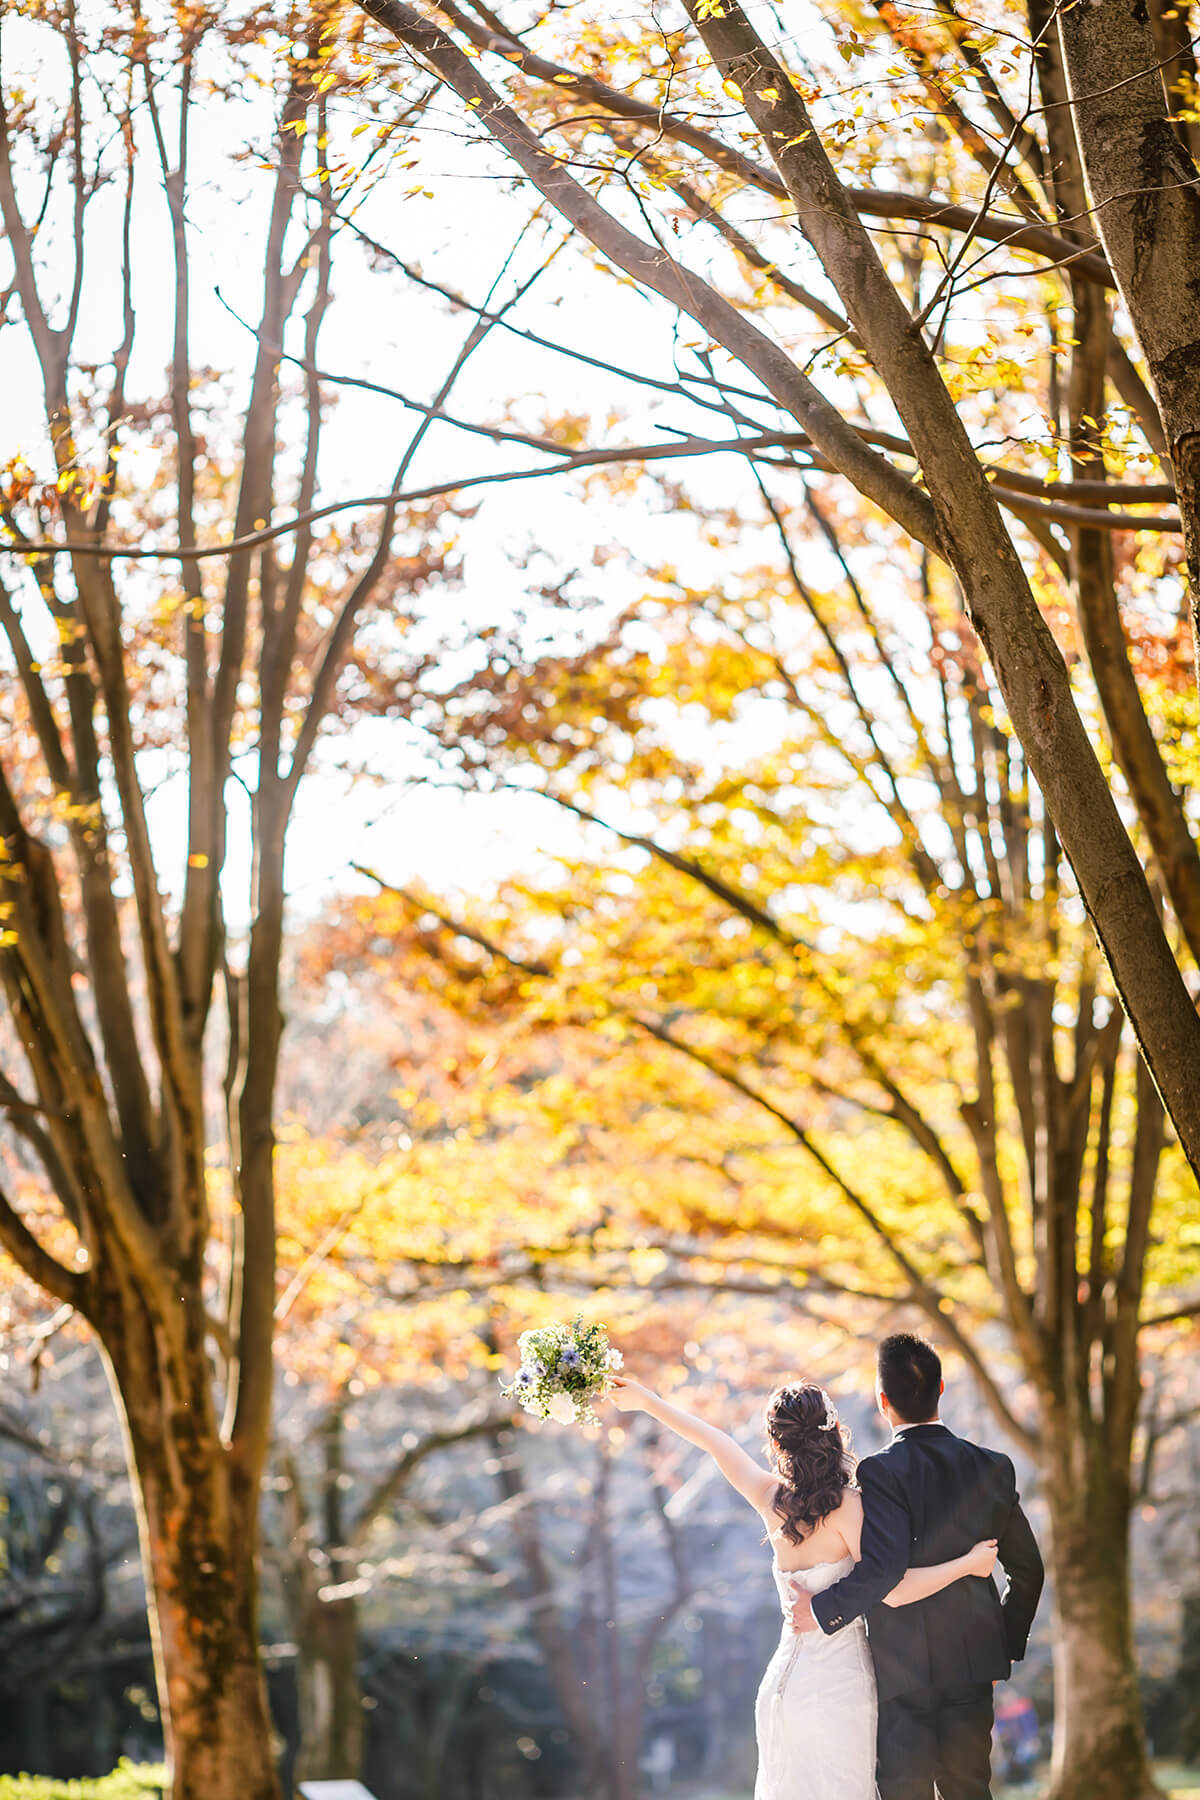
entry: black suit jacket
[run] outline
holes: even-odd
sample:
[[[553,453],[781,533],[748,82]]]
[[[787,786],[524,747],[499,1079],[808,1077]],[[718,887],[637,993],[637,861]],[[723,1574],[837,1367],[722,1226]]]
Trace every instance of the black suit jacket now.
[[[903,1428],[886,1449],[860,1462],[857,1476],[865,1500],[861,1560],[848,1576],[813,1598],[813,1613],[823,1631],[832,1634],[865,1613],[881,1701],[914,1689],[933,1689],[1006,1678],[1024,1653],[1044,1579],[1042,1559],[1019,1501],[1011,1459],[960,1438],[939,1422]],[[977,1540],[997,1538],[998,1557],[1007,1577],[1002,1598],[991,1578],[965,1577],[925,1600],[892,1609],[881,1603],[910,1566],[931,1566],[963,1555]]]

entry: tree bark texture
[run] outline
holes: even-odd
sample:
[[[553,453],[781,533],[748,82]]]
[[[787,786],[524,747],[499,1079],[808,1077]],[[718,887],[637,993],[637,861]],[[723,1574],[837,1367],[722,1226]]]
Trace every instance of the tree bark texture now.
[[[1159,42],[1146,0],[1082,0],[1057,10],[1057,22],[1091,215],[1147,364],[1173,467],[1186,544],[1194,632],[1200,629],[1200,171],[1169,113],[1166,83],[1178,69],[1180,43],[1167,44],[1172,23],[1159,20]],[[1174,26],[1187,25],[1184,8]]]
[[[122,1316],[102,1325],[115,1401],[123,1416],[135,1486],[165,1746],[177,1800],[277,1800],[279,1790],[257,1633],[258,1482],[221,1441],[206,1379],[180,1387],[156,1361],[153,1334]]]
[[[1103,1447],[1065,1417],[1058,1421],[1048,1418],[1050,1453],[1041,1470],[1051,1520],[1054,1592],[1055,1737],[1049,1800],[1152,1800],[1159,1794],[1150,1773],[1133,1642],[1128,1570],[1129,1494],[1121,1472],[1108,1467]],[[1063,1437],[1054,1437],[1055,1423],[1062,1424]]]

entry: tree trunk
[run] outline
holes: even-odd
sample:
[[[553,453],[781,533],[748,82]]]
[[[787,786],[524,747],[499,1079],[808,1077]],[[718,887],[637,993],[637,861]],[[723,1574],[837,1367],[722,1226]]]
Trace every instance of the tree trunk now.
[[[622,1683],[622,1700],[612,1724],[611,1751],[612,1755],[611,1800],[638,1800],[642,1792],[642,1775],[640,1757],[646,1726],[647,1699],[644,1663],[649,1663],[649,1655],[644,1659],[638,1655],[629,1679]],[[656,1641],[660,1631],[654,1629],[653,1636]]]
[[[1092,1467],[1082,1481],[1065,1466],[1071,1455],[1051,1421],[1047,1429],[1058,1453],[1043,1473],[1053,1535],[1055,1724],[1050,1800],[1149,1800],[1157,1794],[1148,1763],[1132,1628],[1128,1572],[1129,1503]]]
[[[342,1501],[344,1469],[344,1423],[349,1391],[343,1386],[328,1410],[320,1432],[323,1457],[319,1513],[321,1550],[311,1544],[312,1526],[303,1522],[299,1471],[291,1466],[291,1490],[297,1516],[292,1528],[290,1609],[299,1650],[299,1686],[301,1746],[296,1775],[310,1779],[358,1778],[363,1754],[363,1704],[358,1672],[359,1624],[356,1585],[357,1558],[347,1547]]]
[[[281,1800],[257,1636],[258,1473],[244,1471],[220,1437],[211,1400],[210,1373],[202,1346],[191,1351],[195,1378],[184,1392],[171,1377],[161,1345],[142,1338],[143,1355],[135,1361],[125,1333],[104,1334],[109,1357],[113,1341],[124,1338],[123,1367],[110,1366],[110,1383],[125,1424],[131,1464],[136,1471],[140,1539],[172,1800]]]
[[[571,1749],[579,1764],[581,1790],[589,1796],[603,1795],[612,1800],[611,1735],[615,1711],[619,1705],[619,1674],[614,1677],[612,1662],[608,1666],[608,1710],[597,1719],[583,1679],[575,1634],[568,1627],[558,1604],[553,1575],[542,1545],[534,1497],[526,1486],[520,1455],[512,1434],[497,1435],[498,1485],[510,1512],[514,1535],[524,1569],[523,1597],[529,1608],[530,1626],[570,1737]],[[609,1619],[613,1609],[604,1608]]]
[[[1179,1753],[1181,1760],[1190,1766],[1200,1764],[1200,1589],[1191,1589],[1184,1594],[1182,1608],[1180,1657],[1176,1685],[1180,1708]]]
[[[363,1747],[363,1704],[358,1672],[358,1622],[356,1598],[349,1594],[322,1601],[314,1590],[305,1594],[305,1614],[299,1634],[299,1687],[302,1745],[296,1768],[298,1779],[356,1779],[361,1771]]]

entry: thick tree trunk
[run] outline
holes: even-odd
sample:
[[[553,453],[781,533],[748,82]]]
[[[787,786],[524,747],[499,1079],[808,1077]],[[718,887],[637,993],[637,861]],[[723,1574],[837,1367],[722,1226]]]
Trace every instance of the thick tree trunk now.
[[[1055,1725],[1050,1800],[1149,1800],[1158,1794],[1149,1769],[1132,1628],[1128,1567],[1129,1505],[1097,1471],[1094,1460],[1086,1455],[1078,1460],[1089,1464],[1087,1477],[1078,1480],[1080,1469],[1060,1436],[1051,1465],[1043,1471],[1053,1534]]]
[[[230,1533],[214,1518],[203,1493],[159,1484],[141,1472],[148,1556],[153,1575],[156,1652],[161,1658],[160,1692],[168,1696],[164,1732],[172,1779],[172,1800],[278,1800],[279,1792],[256,1628],[257,1577],[252,1529],[246,1524]]]
[[[125,1352],[121,1369],[110,1366],[111,1386],[125,1422],[131,1466],[136,1473],[140,1540],[165,1745],[174,1800],[281,1800],[257,1637],[258,1473],[243,1470],[219,1434],[211,1402],[210,1373],[202,1347],[193,1350],[195,1381],[182,1393],[165,1370],[165,1357],[145,1354],[134,1363],[127,1334],[116,1330],[106,1342],[123,1341]]]

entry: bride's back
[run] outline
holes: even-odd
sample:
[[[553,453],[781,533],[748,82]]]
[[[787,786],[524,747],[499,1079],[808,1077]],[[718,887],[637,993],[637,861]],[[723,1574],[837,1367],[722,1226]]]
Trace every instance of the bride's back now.
[[[783,1534],[785,1516],[774,1505],[764,1514],[777,1565],[783,1573],[799,1572],[843,1559],[848,1555],[857,1559],[861,1535],[862,1501],[857,1489],[847,1488],[839,1506],[824,1518],[796,1544]]]
[[[777,1569],[785,1573],[803,1571],[853,1556],[857,1561],[861,1531],[861,1499],[853,1488],[854,1462],[832,1400],[815,1382],[805,1378],[776,1389],[768,1402],[765,1421],[772,1468],[778,1484],[761,1510],[774,1548]]]

